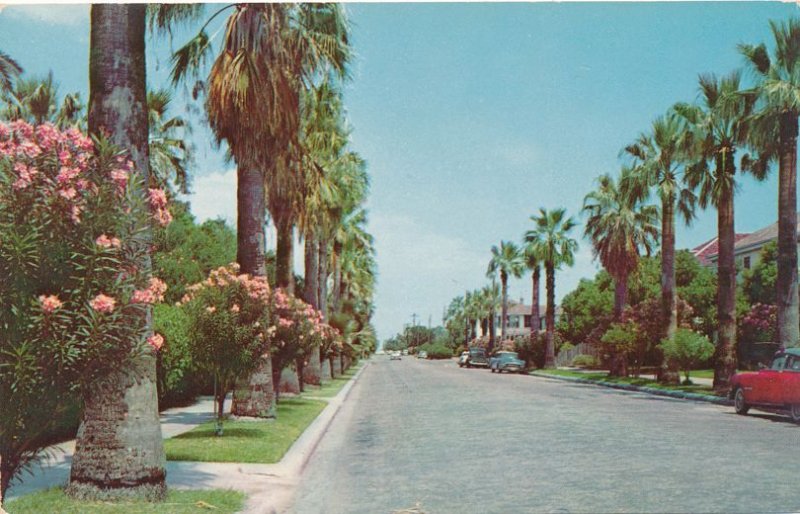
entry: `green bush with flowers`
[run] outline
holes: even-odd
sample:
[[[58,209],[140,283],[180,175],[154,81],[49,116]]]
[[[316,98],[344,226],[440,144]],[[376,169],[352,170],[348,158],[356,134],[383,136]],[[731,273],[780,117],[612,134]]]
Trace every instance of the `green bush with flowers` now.
[[[144,187],[128,159],[113,146],[101,140],[92,140],[76,129],[62,131],[47,123],[35,127],[20,121],[0,125],[0,278],[0,405],[0,493],[4,493],[13,477],[38,458],[55,424],[74,398],[111,373],[124,369],[138,353],[157,351],[163,342],[161,335],[149,333],[141,319],[149,314],[150,305],[163,298],[165,285],[148,273],[149,234],[153,221],[164,226],[171,220],[163,191],[152,189],[143,195]]]

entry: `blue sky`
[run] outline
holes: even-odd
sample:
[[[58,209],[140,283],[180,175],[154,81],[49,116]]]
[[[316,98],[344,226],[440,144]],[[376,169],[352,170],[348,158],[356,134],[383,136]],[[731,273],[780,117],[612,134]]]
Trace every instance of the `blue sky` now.
[[[440,323],[443,308],[453,296],[484,285],[490,247],[502,239],[519,241],[538,208],[566,207],[575,217],[597,174],[619,170],[619,151],[676,101],[693,101],[697,94],[697,75],[702,72],[726,73],[742,64],[736,43],[770,41],[768,21],[800,14],[795,3],[714,3],[592,3],[348,4],[356,59],[345,99],[353,130],[353,147],[366,158],[372,178],[369,227],[376,238],[379,269],[376,322],[381,339],[393,335],[416,313],[423,322]],[[10,6],[0,12],[0,48],[17,58],[30,74],[44,74],[51,68],[63,91],[88,91],[88,6]],[[192,206],[199,218],[222,216],[235,220],[235,174],[212,143],[208,130],[198,121],[194,136],[197,154]],[[743,178],[736,206],[737,232],[753,231],[775,221],[777,188],[774,174],[762,184]],[[574,267],[557,274],[558,298],[596,270],[588,243],[575,231],[582,244]],[[677,246],[689,248],[712,237],[716,231],[714,211],[701,213],[691,228],[678,227]],[[166,39],[149,43],[149,80],[152,87],[165,85],[171,43]],[[530,298],[529,277],[511,282],[511,298]],[[175,32],[173,48],[187,39],[189,30]],[[302,274],[302,261],[298,252],[296,271]]]

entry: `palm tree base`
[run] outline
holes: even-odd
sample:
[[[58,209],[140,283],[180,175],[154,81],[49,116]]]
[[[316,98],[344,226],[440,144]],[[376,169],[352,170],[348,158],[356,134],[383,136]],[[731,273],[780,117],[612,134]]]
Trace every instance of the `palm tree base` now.
[[[248,378],[237,385],[234,395],[231,413],[236,416],[266,418],[275,418],[274,399],[274,392],[272,378],[272,363],[270,358],[264,358],[260,366]]]
[[[163,468],[160,477],[153,477],[154,483],[141,483],[134,485],[121,485],[117,487],[107,487],[101,484],[71,481],[67,486],[65,492],[71,498],[84,501],[114,501],[135,499],[156,502],[166,500],[167,490]]]

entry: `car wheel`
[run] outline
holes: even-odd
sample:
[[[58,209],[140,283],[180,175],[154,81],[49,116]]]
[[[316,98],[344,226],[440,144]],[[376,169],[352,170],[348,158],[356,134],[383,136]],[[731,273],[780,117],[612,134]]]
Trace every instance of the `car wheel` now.
[[[470,363],[468,363],[466,364],[467,368],[471,368],[472,367]]]
[[[748,413],[750,406],[746,403],[743,388],[737,388],[735,393],[734,400],[734,404],[735,410],[737,414],[744,415]]]
[[[495,373],[495,369],[494,368],[490,368],[490,371],[493,373]]]
[[[790,407],[790,415],[792,420],[796,423],[800,423],[800,404],[792,404]]]

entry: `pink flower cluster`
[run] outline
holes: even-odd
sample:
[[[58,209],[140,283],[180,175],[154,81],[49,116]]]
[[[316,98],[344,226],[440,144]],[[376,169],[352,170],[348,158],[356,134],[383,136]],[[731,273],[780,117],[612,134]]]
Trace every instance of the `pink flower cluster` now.
[[[767,332],[775,329],[777,321],[777,307],[774,305],[757,303],[752,306],[750,311],[744,316],[741,322],[743,328],[756,331]]]
[[[101,293],[99,294],[89,302],[92,309],[100,313],[108,313],[113,312],[116,305],[116,301],[114,298]]]
[[[47,314],[53,313],[56,310],[62,307],[63,303],[59,299],[57,295],[40,295],[38,299],[41,305],[42,310]]]
[[[106,234],[102,234],[95,240],[95,244],[100,247],[105,249],[114,248],[119,249],[121,246],[121,242],[118,238],[114,237],[109,238]]]
[[[135,290],[131,299],[131,303],[146,304],[154,304],[159,302],[163,302],[167,287],[165,283],[156,277],[150,277],[148,288],[141,290]]]
[[[164,340],[163,336],[155,332],[153,335],[147,338],[147,342],[155,351],[159,351],[164,344]]]
[[[172,216],[167,207],[167,198],[166,194],[163,190],[151,188],[148,191],[148,201],[154,213],[154,218],[159,225],[166,226],[172,221]]]

